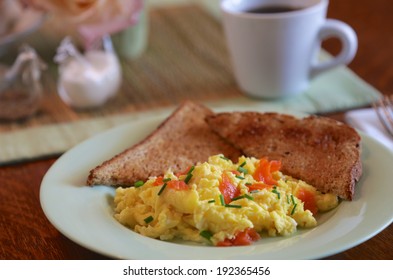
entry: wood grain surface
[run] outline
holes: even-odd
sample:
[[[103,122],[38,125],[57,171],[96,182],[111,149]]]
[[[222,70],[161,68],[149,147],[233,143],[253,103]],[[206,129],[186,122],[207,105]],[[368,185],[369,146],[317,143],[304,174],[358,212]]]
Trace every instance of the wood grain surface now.
[[[86,249],[71,241],[60,233],[48,221],[40,207],[39,196],[40,184],[44,175],[57,158],[53,157],[36,161],[23,163],[16,165],[0,167],[0,259],[106,259],[106,257]],[[391,29],[393,25],[393,5],[391,0],[380,0],[376,1],[362,0],[330,1],[329,17],[345,21],[356,30],[359,40],[359,50],[354,60],[349,66],[352,70],[369,83],[385,94],[393,94],[393,36],[391,36]],[[393,259],[393,224],[369,240],[353,248],[327,258],[344,260],[351,259],[369,259],[373,260],[388,259]],[[325,43],[324,47],[332,53],[337,52],[339,47],[336,41],[332,40]],[[343,113],[328,116],[343,121]]]

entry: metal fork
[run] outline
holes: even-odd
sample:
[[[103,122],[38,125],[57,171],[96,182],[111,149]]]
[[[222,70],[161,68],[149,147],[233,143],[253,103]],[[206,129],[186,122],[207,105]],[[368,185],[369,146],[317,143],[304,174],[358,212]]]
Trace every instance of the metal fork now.
[[[377,116],[387,132],[393,137],[393,96],[383,96],[383,97],[374,103],[373,102],[373,107],[376,112]]]

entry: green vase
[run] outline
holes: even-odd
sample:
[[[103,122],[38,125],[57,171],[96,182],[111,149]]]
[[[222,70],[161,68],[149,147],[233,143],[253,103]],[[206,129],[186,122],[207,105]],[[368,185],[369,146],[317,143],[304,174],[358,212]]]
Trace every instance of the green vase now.
[[[115,50],[120,58],[133,59],[139,57],[143,53],[146,48],[148,41],[148,11],[147,4],[144,4],[143,10],[142,10],[139,21],[134,25],[116,34],[112,35],[112,39],[114,43]]]

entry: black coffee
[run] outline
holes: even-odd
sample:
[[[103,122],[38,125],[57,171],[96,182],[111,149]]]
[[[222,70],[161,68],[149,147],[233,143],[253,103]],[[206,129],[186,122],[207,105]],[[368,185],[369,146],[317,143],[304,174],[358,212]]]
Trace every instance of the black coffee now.
[[[284,6],[261,6],[263,7],[259,7],[252,9],[246,11],[249,13],[257,13],[262,14],[275,13],[279,13],[290,12],[302,9],[303,8],[298,7]]]

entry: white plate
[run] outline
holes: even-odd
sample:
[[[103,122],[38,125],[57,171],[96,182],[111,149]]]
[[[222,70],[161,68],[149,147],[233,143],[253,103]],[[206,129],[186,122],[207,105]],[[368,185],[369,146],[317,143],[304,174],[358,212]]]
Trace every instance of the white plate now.
[[[377,234],[393,221],[393,188],[391,182],[391,168],[393,164],[393,153],[372,138],[362,135],[362,141],[364,174],[358,184],[354,201],[350,202],[344,201],[334,210],[318,217],[319,226],[309,230],[301,230],[291,237],[264,238],[250,246],[230,247],[213,247],[187,243],[161,241],[142,236],[119,224],[113,217],[113,204],[114,188],[104,186],[90,187],[85,185],[86,178],[90,169],[147,136],[162,120],[163,120],[162,116],[137,121],[114,128],[85,141],[67,152],[52,166],[43,179],[40,192],[41,204],[45,214],[53,225],[66,236],[80,245],[102,254],[118,259],[313,259],[322,258],[346,250],[363,242]]]

